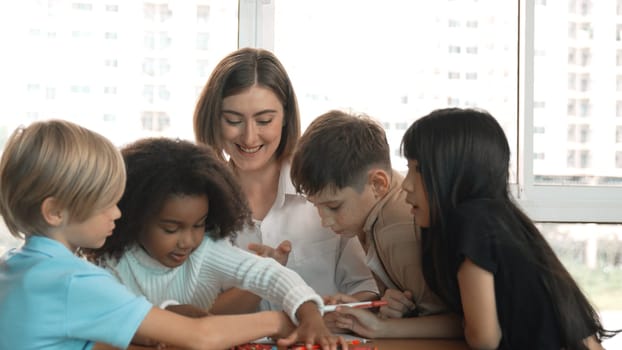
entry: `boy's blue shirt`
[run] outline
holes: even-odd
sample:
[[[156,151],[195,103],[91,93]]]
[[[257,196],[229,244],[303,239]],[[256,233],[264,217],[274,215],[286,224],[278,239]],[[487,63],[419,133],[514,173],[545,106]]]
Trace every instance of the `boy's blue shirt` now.
[[[0,349],[91,349],[94,342],[100,342],[123,348],[127,347],[139,326],[152,306],[145,298],[136,296],[106,271],[76,256],[58,241],[42,236],[30,236],[21,248],[11,250],[0,259]]]

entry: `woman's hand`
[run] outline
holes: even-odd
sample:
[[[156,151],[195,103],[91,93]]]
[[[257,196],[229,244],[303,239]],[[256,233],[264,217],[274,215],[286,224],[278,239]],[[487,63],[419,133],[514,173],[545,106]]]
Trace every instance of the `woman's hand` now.
[[[290,240],[284,240],[275,248],[270,246],[257,243],[251,243],[248,245],[248,249],[254,252],[258,255],[264,257],[268,257],[272,258],[281,264],[281,265],[286,266],[288,259],[289,254],[292,248]]]
[[[412,293],[409,291],[404,291],[404,292],[394,289],[387,289],[384,295],[381,299],[386,301],[389,303],[385,306],[380,307],[379,313],[379,317],[384,318],[402,318],[406,314],[415,310],[416,305],[412,301]]]

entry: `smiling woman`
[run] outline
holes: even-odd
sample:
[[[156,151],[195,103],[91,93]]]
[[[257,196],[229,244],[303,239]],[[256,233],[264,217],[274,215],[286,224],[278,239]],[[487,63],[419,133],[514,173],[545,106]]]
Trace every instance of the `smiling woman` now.
[[[241,93],[225,97],[222,101],[222,114],[221,125],[224,150],[229,156],[230,163],[235,164],[236,171],[249,172],[256,171],[268,163],[271,158],[276,157],[276,152],[280,144],[282,131],[284,127],[284,110],[283,105],[279,99],[270,89],[259,86],[254,86]],[[256,211],[255,215],[260,217],[264,215]]]
[[[300,118],[297,99],[293,86],[283,65],[273,53],[264,49],[242,48],[231,53],[220,61],[210,76],[197,103],[194,116],[194,129],[197,142],[212,146],[223,160],[227,161],[248,200],[255,225],[246,227],[237,234],[236,244],[240,247],[265,256],[273,257],[297,273],[320,294],[327,295],[342,293],[362,298],[373,298],[377,289],[371,273],[364,263],[362,247],[358,241],[336,236],[328,229],[323,227],[314,207],[294,191],[289,174],[290,158],[300,135]],[[256,309],[261,300],[249,293],[232,290],[219,298],[220,305],[230,312],[233,306],[249,311]],[[274,305],[264,302],[260,307],[279,309]]]

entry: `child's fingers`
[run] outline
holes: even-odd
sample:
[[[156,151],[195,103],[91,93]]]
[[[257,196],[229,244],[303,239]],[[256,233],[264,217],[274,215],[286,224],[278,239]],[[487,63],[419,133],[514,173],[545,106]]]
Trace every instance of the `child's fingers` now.
[[[256,254],[263,257],[270,256],[274,250],[275,249],[269,246],[257,243],[249,243],[248,245],[248,249],[252,251]]]
[[[409,312],[415,308],[415,304],[412,302],[411,298],[412,294],[408,291],[403,292],[395,290],[389,289],[385,294],[382,299],[387,301],[387,305],[380,308],[379,313],[384,318],[401,318],[405,314]]]
[[[277,340],[277,345],[285,347],[290,346],[297,342],[298,334],[297,330],[294,330],[291,334],[284,338],[281,338]]]
[[[289,254],[290,251],[291,253],[292,246],[291,242],[288,240],[283,240],[285,241],[281,242],[277,248],[277,250],[281,251],[282,253]]]

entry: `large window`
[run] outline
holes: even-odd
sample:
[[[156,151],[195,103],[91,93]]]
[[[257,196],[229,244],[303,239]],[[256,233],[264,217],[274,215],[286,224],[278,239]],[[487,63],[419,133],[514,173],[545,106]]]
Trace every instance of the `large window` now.
[[[304,126],[317,116],[334,107],[369,114],[384,124],[391,144],[394,166],[402,171],[406,165],[398,150],[403,131],[417,118],[437,108],[452,106],[484,108],[498,117],[512,145],[512,191],[522,207],[537,221],[564,261],[583,286],[596,284],[601,289],[586,288],[604,310],[621,310],[619,292],[622,288],[622,140],[622,34],[621,0],[524,0],[439,0],[424,2],[405,0],[190,0],[186,1],[92,0],[23,0],[10,3],[0,24],[0,97],[0,146],[16,126],[47,118],[65,118],[97,130],[119,145],[140,137],[159,135],[192,139],[192,117],[195,100],[217,61],[239,46],[265,47],[275,52],[289,71],[298,95]],[[0,252],[17,244],[0,224]],[[617,328],[622,328],[622,316],[607,314]]]

